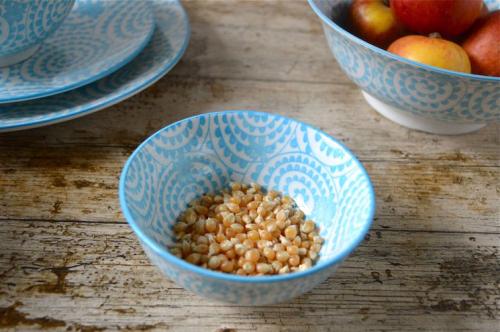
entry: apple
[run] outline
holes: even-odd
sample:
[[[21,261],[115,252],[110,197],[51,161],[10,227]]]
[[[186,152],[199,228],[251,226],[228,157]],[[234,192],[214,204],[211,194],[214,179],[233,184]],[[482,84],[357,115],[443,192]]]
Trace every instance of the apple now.
[[[418,35],[410,35],[398,39],[389,46],[388,51],[408,59],[421,63],[445,69],[467,73],[471,73],[471,65],[466,52],[461,46],[453,42],[437,37],[429,37]]]
[[[467,30],[481,14],[483,4],[483,0],[391,0],[390,5],[397,19],[405,26],[414,32],[426,35],[436,32],[447,38],[451,38],[456,37]]]
[[[350,24],[355,34],[364,40],[372,44],[385,49],[391,42],[403,35],[403,30],[401,25],[396,20],[390,7],[382,0],[354,0],[351,4],[349,11],[350,20]]]
[[[500,43],[499,39],[500,29],[500,9],[491,13],[477,22],[465,40],[462,44],[470,59],[472,67],[472,72],[476,74],[494,76],[500,76]]]

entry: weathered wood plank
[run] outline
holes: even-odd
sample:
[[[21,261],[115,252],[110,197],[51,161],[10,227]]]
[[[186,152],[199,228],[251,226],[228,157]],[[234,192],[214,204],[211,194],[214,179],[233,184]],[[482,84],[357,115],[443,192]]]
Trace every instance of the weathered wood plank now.
[[[198,25],[203,26],[209,25],[213,27],[242,27],[252,30],[256,29],[298,32],[311,32],[320,33],[320,25],[317,18],[310,8],[306,1],[296,0],[273,0],[269,1],[255,0],[246,0],[242,1],[228,0],[210,0],[206,1],[194,0],[188,0],[182,2],[189,14],[191,24],[198,32]]]
[[[496,329],[500,312],[499,267],[498,246],[500,235],[429,232],[418,233],[384,230],[373,231],[352,257],[348,259],[335,276],[309,293],[290,303],[263,307],[228,306],[207,301],[185,291],[163,277],[148,261],[127,225],[75,223],[1,221],[0,226],[0,306],[6,308],[20,302],[11,312],[24,313],[30,327],[35,329],[47,324],[59,323],[64,330],[84,325],[112,329],[140,329],[140,325],[159,330],[167,329],[195,331],[200,324],[211,330],[224,327],[240,330],[324,330],[335,325],[346,331],[365,330],[471,330],[492,331]],[[9,325],[0,318],[0,327],[24,327],[21,321],[11,321]]]
[[[262,81],[279,81],[316,82],[342,84],[349,84],[336,64],[323,36],[320,23],[306,2],[294,2],[292,6],[278,5],[284,2],[273,2],[271,6],[263,2],[256,1],[244,3],[241,9],[238,5],[233,5],[233,10],[250,12],[242,21],[240,15],[226,15],[224,19],[215,24],[209,24],[209,19],[213,22],[226,5],[219,9],[217,5],[203,6],[199,12],[197,1],[188,8],[193,28],[192,45],[183,61],[185,65],[177,71],[184,76],[198,76],[196,77],[251,79]],[[193,10],[189,11],[192,5]]]
[[[362,159],[374,183],[378,199],[377,224],[396,229],[477,232],[500,232],[500,182],[500,167],[476,165],[477,160],[469,160],[463,155],[458,155],[458,161],[450,161],[445,158],[456,158],[453,154],[439,154],[431,156],[425,162],[393,152],[394,159],[383,160],[366,156]],[[121,168],[130,152],[128,149],[111,147],[62,145],[35,149],[31,147],[0,147],[2,157],[0,161],[0,198],[0,219],[28,219],[110,221],[123,220],[118,203],[117,188]]]
[[[0,146],[23,145],[35,147],[65,144],[120,146],[134,147],[152,133],[168,124],[191,115],[212,111],[235,109],[252,109],[277,113],[295,118],[321,128],[330,134],[342,140],[364,159],[399,159],[412,158],[419,160],[443,158],[443,162],[461,162],[465,159],[472,163],[484,166],[491,165],[500,166],[499,135],[500,125],[491,125],[476,133],[454,137],[430,135],[406,129],[383,118],[366,104],[359,91],[351,86],[338,86],[318,84],[262,82],[235,80],[193,79],[178,77],[174,72],[143,93],[109,109],[69,122],[32,130],[0,134]]]

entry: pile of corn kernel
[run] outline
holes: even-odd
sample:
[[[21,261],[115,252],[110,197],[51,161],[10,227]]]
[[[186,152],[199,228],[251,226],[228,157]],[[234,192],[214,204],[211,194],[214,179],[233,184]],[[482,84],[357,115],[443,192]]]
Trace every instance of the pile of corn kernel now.
[[[174,225],[176,243],[169,248],[171,253],[193,264],[213,270],[241,275],[264,275],[281,274],[308,269],[317,261],[323,241],[313,220],[304,220],[304,214],[290,197],[283,196],[273,189],[264,194],[258,184],[231,183],[230,188],[217,195],[205,195],[191,202],[186,210]]]

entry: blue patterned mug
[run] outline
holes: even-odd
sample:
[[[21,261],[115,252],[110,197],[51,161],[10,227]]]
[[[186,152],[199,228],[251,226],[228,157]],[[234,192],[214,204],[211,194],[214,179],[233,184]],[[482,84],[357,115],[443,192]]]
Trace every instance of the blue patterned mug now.
[[[0,0],[0,67],[6,66],[20,62],[28,58],[36,52],[43,41],[57,29],[70,12],[74,4],[75,0]]]

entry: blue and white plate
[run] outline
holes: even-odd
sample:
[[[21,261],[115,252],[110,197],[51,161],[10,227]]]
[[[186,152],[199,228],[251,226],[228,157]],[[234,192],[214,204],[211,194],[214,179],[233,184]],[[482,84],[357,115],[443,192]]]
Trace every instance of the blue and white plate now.
[[[136,55],[140,53],[150,40],[154,30],[154,15],[149,1],[123,0],[102,1],[90,0],[77,0],[73,9],[59,29],[43,43],[39,50],[31,57],[25,61],[14,65],[0,68],[0,103],[9,103],[44,97],[74,89],[97,80],[115,71],[133,59]]]
[[[178,0],[151,0],[147,2],[153,7],[156,23],[156,28],[150,42],[143,51],[134,60],[118,71],[94,83],[66,93],[41,99],[19,103],[0,105],[0,132],[19,130],[43,126],[76,118],[97,111],[115,104],[141,91],[155,82],[167,73],[179,60],[183,54],[188,44],[190,33],[190,28],[187,15]]]

